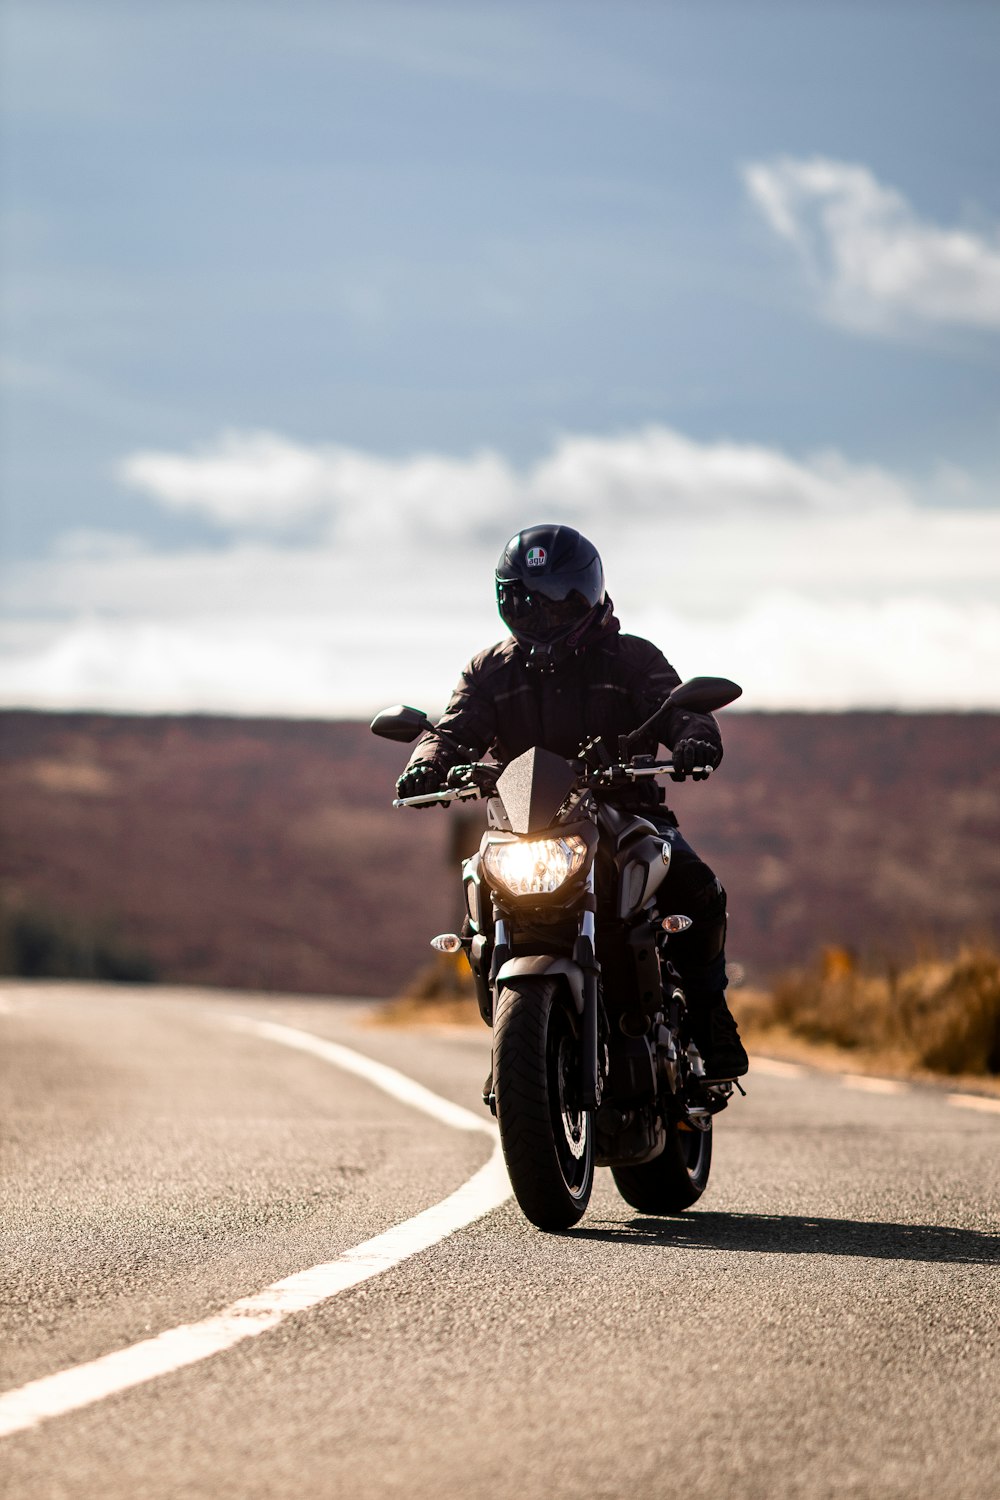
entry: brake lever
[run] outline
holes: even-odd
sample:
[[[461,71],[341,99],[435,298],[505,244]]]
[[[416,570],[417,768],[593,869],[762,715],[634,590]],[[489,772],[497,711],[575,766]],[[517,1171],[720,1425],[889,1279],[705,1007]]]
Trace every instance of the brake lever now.
[[[394,798],[391,805],[395,808],[401,808],[415,806],[429,805],[442,802],[447,803],[459,796],[456,791],[441,791],[443,792],[429,793],[407,798]]]
[[[439,792],[424,794],[408,798],[396,798],[391,802],[394,808],[431,805],[437,803],[447,804],[453,801],[481,800],[485,793],[477,786],[450,787]]]

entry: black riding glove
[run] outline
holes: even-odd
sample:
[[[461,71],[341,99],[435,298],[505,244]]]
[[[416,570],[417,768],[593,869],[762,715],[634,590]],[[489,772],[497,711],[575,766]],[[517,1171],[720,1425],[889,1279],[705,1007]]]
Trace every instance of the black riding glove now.
[[[398,798],[404,798],[427,795],[444,789],[445,771],[434,762],[424,762],[408,766],[397,780],[396,787]],[[420,804],[420,810],[430,807],[448,805],[444,802]]]
[[[674,769],[671,773],[671,780],[682,781],[689,774],[697,781],[707,779],[713,769],[718,766],[722,758],[722,748],[709,741],[692,738],[681,739],[672,749],[672,760]]]

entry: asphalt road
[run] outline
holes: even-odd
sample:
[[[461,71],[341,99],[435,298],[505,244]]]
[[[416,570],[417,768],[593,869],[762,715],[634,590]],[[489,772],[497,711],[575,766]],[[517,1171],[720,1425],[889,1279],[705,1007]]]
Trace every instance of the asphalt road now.
[[[915,1086],[884,1093],[832,1075],[762,1066],[751,1075],[749,1096],[718,1121],[712,1183],[697,1209],[677,1220],[635,1216],[600,1171],[590,1211],[577,1231],[546,1237],[524,1222],[512,1200],[425,1250],[227,1350],[4,1439],[0,1448],[4,1500],[86,1497],[507,1497],[737,1497],[983,1498],[1000,1495],[1000,1112],[950,1103],[946,1091]],[[433,1119],[325,1060],[231,1028],[229,1015],[271,1017],[389,1064],[443,1097],[475,1110],[487,1058],[488,1034],[421,1034],[368,1026],[361,1004],[117,988],[8,985],[0,989],[3,1072],[3,1390],[8,1391],[213,1314],[281,1278],[328,1261],[455,1193],[491,1157],[489,1138]]]

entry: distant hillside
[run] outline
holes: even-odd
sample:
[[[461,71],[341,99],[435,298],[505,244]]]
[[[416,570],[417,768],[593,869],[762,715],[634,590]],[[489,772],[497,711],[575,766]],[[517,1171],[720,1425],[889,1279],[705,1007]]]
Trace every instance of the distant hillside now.
[[[163,980],[309,992],[390,994],[425,960],[427,937],[455,923],[457,882],[445,860],[455,813],[393,811],[392,785],[406,751],[375,740],[361,724],[202,717],[152,717],[8,712],[0,714],[0,892],[8,945],[90,947]],[[669,788],[686,835],[717,870],[730,893],[731,953],[754,978],[806,959],[823,943],[845,944],[866,952],[901,953],[1000,931],[1000,715],[734,714],[723,716],[727,753],[721,772],[708,783]]]

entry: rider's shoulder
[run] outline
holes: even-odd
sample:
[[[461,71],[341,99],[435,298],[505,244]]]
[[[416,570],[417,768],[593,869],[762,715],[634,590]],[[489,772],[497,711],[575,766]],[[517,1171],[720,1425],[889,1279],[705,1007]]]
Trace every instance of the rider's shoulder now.
[[[479,682],[486,682],[517,665],[521,659],[521,654],[513,637],[507,637],[473,656],[464,669],[463,676]]]
[[[626,633],[619,633],[608,642],[608,647],[613,650],[628,664],[639,666],[663,660],[663,653],[660,648],[646,638]]]

